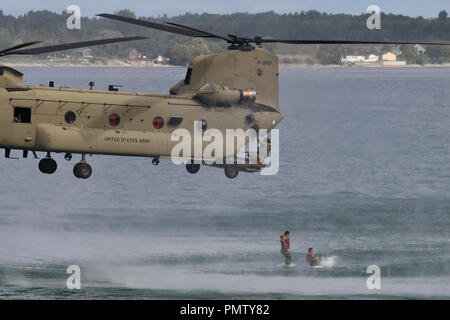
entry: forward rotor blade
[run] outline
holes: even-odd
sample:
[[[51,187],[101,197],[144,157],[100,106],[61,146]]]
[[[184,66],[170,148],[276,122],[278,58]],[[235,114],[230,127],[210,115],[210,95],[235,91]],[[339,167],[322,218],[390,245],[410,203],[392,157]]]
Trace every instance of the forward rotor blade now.
[[[126,17],[110,14],[98,14],[98,16],[115,20],[128,23],[142,26],[159,30],[170,32],[176,34],[193,37],[209,37],[211,36],[207,33],[192,30],[185,28],[181,28],[165,24],[136,19],[132,18]]]
[[[299,44],[412,44],[435,45],[450,45],[450,42],[438,42],[416,41],[379,41],[373,40],[375,41],[369,40],[287,40],[271,39],[267,39],[255,38],[255,43],[276,43]]]
[[[35,48],[25,49],[21,50],[9,51],[2,55],[9,55],[18,54],[22,55],[33,54],[39,54],[66,50],[98,45],[114,43],[120,42],[137,40],[146,39],[145,37],[119,37],[121,38],[116,38],[96,40],[77,42],[65,44],[48,46]]]
[[[21,44],[5,49],[1,51],[0,52],[0,56],[3,56],[5,52],[6,53],[15,50],[19,49],[36,44],[42,42],[40,41],[32,41],[34,42],[29,42]]]
[[[216,34],[198,29],[191,27],[175,23],[171,22],[166,22],[166,24],[172,25],[177,27],[184,28],[189,30],[206,34],[208,37],[213,38],[221,39],[227,41],[232,41],[232,39],[218,34]]]

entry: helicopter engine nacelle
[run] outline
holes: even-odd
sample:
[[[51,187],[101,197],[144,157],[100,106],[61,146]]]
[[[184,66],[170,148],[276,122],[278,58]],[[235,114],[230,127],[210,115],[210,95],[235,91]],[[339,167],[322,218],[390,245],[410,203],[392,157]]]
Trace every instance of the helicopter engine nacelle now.
[[[220,85],[213,83],[207,83],[200,88],[197,93],[197,96],[199,100],[209,106],[228,106],[245,102],[254,102],[256,99],[256,91],[252,89],[243,90],[237,89],[232,89],[226,86]]]

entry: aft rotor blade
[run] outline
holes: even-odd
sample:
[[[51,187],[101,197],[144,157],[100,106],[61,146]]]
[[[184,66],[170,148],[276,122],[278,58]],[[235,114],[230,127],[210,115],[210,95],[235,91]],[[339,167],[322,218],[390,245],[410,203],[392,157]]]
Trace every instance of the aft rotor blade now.
[[[98,16],[115,20],[128,23],[142,26],[159,30],[170,32],[176,34],[193,37],[211,37],[208,33],[197,31],[192,30],[185,28],[181,28],[166,24],[137,19],[110,14],[98,14]]]
[[[19,49],[36,44],[42,42],[40,41],[32,41],[34,42],[29,42],[21,44],[5,49],[1,51],[0,52],[0,56],[3,56],[5,52],[6,53],[15,50]]]
[[[120,42],[137,40],[146,39],[145,37],[119,37],[121,38],[116,38],[96,40],[87,41],[70,43],[66,44],[47,46],[20,50],[10,51],[3,54],[4,55],[8,55],[19,54],[23,55],[32,54],[39,54],[66,50],[98,45],[114,43]]]
[[[216,34],[198,29],[191,27],[175,23],[171,22],[166,22],[166,24],[172,25],[178,27],[187,29],[193,31],[203,33],[208,35],[208,37],[213,38],[221,39],[227,41],[232,41],[232,39],[218,34]]]
[[[389,41],[367,40],[289,40],[271,39],[267,39],[255,38],[255,43],[276,43],[299,44],[412,44],[435,45],[450,45],[450,42],[439,42],[417,41],[395,41],[387,40]]]
[[[255,43],[258,45],[262,43],[275,43],[298,44],[413,44],[436,45],[450,45],[450,42],[411,41],[371,40],[307,40],[271,39],[265,39],[260,37],[250,38],[244,38],[237,36],[230,36],[228,37],[175,23],[169,22],[165,23],[165,24],[132,18],[109,14],[99,14],[98,16],[124,22],[173,33],[192,37],[213,38],[221,39],[233,44],[243,45],[244,44]]]

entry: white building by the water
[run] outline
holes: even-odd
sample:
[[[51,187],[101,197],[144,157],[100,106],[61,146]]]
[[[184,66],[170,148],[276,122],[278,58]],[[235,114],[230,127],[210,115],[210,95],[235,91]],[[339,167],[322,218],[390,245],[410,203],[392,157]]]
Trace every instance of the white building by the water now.
[[[374,63],[379,61],[379,57],[378,56],[374,54],[369,54],[371,55],[350,55],[344,56],[341,58],[341,62],[344,63]]]

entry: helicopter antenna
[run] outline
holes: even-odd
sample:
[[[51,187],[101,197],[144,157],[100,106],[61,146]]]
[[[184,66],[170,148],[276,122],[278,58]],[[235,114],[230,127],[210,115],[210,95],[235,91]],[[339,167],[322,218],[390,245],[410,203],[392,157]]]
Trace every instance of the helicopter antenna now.
[[[298,44],[412,44],[435,45],[450,45],[450,42],[409,41],[393,40],[345,40],[341,39],[321,40],[283,39],[263,38],[259,36],[251,38],[230,34],[226,36],[195,28],[172,22],[160,23],[147,20],[143,20],[116,15],[102,13],[104,14],[98,14],[98,16],[119,21],[151,28],[186,36],[216,39],[220,39],[230,43],[229,50],[242,50],[246,51],[254,49],[253,44],[260,45],[264,43],[275,43]]]

